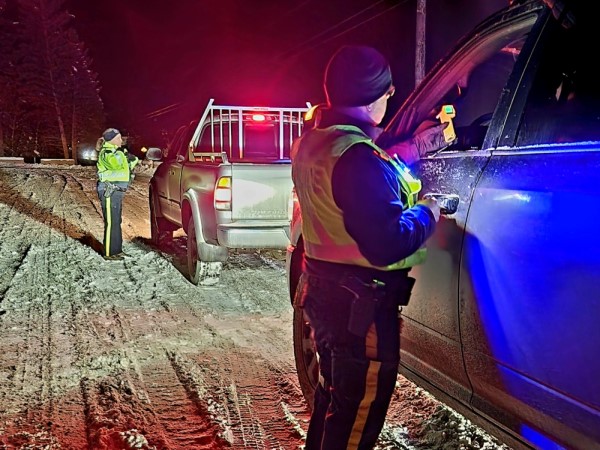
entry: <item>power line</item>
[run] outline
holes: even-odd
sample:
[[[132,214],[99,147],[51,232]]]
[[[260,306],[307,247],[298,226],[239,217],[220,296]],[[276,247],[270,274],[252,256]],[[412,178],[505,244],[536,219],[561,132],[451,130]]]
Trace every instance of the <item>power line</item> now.
[[[325,35],[340,27],[346,23],[354,19],[375,7],[384,2],[386,0],[379,0],[378,2],[353,14],[334,25],[313,36],[309,39],[294,47],[290,50],[278,56],[278,59],[288,58],[292,58],[304,53],[347,33],[373,20],[407,2],[409,0],[403,0],[396,4],[391,6],[380,12],[332,36],[321,40],[317,43],[311,45],[311,42],[315,42]]]
[[[182,102],[177,102],[158,109],[147,114],[146,113],[146,118],[155,118],[160,116],[171,112],[178,108],[182,105]]]
[[[309,43],[318,39],[322,36],[339,27],[358,16],[371,9],[384,2],[386,0],[380,0],[374,4],[367,7],[349,16],[341,21],[313,36],[309,39],[292,48],[292,49],[281,55],[277,58],[285,58],[285,55],[289,53],[289,54],[294,55],[296,49],[301,48]],[[302,51],[297,52],[302,54]]]

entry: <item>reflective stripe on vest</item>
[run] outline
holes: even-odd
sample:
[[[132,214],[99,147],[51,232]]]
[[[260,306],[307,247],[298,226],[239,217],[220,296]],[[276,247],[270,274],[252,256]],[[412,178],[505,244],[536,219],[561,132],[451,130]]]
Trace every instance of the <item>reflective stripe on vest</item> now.
[[[314,129],[308,131],[294,143],[292,174],[297,193],[302,209],[302,233],[307,256],[315,259],[374,268],[381,270],[397,270],[411,267],[425,261],[426,251],[423,247],[413,254],[393,264],[384,267],[371,264],[361,253],[356,242],[347,232],[343,222],[343,214],[334,201],[332,189],[332,176],[335,165],[343,153],[354,144],[362,143],[371,146],[377,155],[393,166],[397,173],[400,185],[400,190],[407,198],[406,210],[414,205],[422,182],[411,175],[406,165],[393,159],[379,147],[358,127],[345,125],[338,125],[322,129]],[[301,186],[310,186],[312,189],[302,189]]]
[[[102,147],[99,153],[97,165],[99,182],[130,182],[130,167],[126,155],[121,151],[116,151],[118,147],[115,144],[105,143]],[[113,160],[112,162],[107,161],[109,158]]]

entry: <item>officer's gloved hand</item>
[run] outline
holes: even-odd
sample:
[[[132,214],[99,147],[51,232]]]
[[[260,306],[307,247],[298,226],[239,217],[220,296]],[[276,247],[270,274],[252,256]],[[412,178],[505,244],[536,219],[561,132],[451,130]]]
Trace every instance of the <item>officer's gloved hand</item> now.
[[[427,206],[431,211],[434,216],[435,222],[438,222],[441,214],[440,207],[436,199],[432,197],[427,197],[418,201],[417,204]]]
[[[416,133],[412,138],[413,142],[421,157],[425,156],[428,154],[441,150],[449,145],[445,140],[443,132],[447,124],[440,124],[425,129]]]

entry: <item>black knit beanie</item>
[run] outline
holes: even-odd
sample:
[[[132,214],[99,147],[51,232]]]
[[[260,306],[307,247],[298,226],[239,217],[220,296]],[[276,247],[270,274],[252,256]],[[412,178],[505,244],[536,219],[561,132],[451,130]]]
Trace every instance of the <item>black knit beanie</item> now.
[[[108,142],[115,138],[115,137],[121,133],[115,128],[108,128],[103,132],[102,136],[105,141]]]
[[[334,106],[363,106],[371,104],[386,93],[392,85],[392,78],[390,66],[385,57],[376,49],[366,46],[343,46],[330,58],[325,72],[324,87],[329,105]]]

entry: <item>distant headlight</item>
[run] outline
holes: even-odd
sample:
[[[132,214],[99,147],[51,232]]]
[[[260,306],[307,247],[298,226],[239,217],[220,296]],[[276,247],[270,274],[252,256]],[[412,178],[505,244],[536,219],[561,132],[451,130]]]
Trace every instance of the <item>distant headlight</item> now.
[[[77,158],[80,164],[87,165],[95,164],[98,160],[98,153],[94,146],[81,146],[78,150]]]

